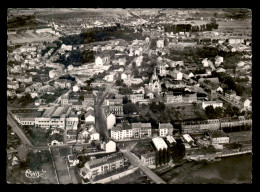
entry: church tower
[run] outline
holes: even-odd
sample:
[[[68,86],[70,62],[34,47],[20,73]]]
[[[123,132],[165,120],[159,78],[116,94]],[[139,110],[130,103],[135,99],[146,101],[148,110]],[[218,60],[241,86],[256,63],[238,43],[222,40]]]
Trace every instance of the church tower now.
[[[149,89],[153,92],[157,92],[157,93],[161,92],[161,85],[158,77],[156,73],[156,66],[154,69],[154,72],[150,80],[149,87]]]

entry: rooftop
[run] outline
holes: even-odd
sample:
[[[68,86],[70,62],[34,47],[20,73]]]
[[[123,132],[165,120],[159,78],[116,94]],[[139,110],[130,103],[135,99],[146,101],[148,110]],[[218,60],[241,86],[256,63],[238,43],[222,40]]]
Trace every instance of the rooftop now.
[[[86,164],[88,164],[90,168],[93,168],[106,164],[117,161],[118,160],[123,158],[123,154],[121,153],[114,153],[114,154],[106,156],[102,158],[87,162]]]
[[[164,128],[168,129],[173,128],[173,125],[169,123],[159,123],[159,129],[164,129]]]

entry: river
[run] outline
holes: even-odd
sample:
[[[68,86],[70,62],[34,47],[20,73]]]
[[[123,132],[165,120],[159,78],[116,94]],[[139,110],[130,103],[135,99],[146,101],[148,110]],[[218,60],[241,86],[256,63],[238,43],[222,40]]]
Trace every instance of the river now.
[[[174,168],[170,171],[164,174],[160,174],[161,178],[165,180],[168,184],[200,184],[204,183],[217,184],[235,184],[248,183],[252,183],[252,154],[247,154],[243,155],[223,158],[222,160],[213,163],[203,162],[188,162],[178,167]]]

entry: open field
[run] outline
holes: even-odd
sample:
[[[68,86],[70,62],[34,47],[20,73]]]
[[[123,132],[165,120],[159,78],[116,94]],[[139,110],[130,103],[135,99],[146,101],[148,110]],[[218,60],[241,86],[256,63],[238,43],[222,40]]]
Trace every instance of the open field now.
[[[252,139],[252,131],[245,131],[241,132],[234,132],[228,133],[228,134],[230,138],[230,142],[233,142],[231,143],[236,142],[251,141]]]
[[[58,39],[58,36],[57,36],[50,34],[44,33],[46,34],[38,34],[33,31],[35,30],[28,30],[18,34],[9,34],[7,39],[14,43],[27,43],[45,41],[53,41]]]
[[[57,176],[56,175],[55,170],[52,163],[46,163],[42,165],[42,168],[45,172],[46,171],[40,179],[39,183],[50,184],[58,184]]]

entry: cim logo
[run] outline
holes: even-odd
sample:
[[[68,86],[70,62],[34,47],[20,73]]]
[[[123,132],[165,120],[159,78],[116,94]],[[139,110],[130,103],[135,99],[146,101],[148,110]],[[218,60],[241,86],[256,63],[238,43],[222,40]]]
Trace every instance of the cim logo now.
[[[47,171],[34,171],[34,172],[29,169],[27,169],[25,173],[25,176],[28,178],[38,178],[42,176],[44,172],[45,173]]]

